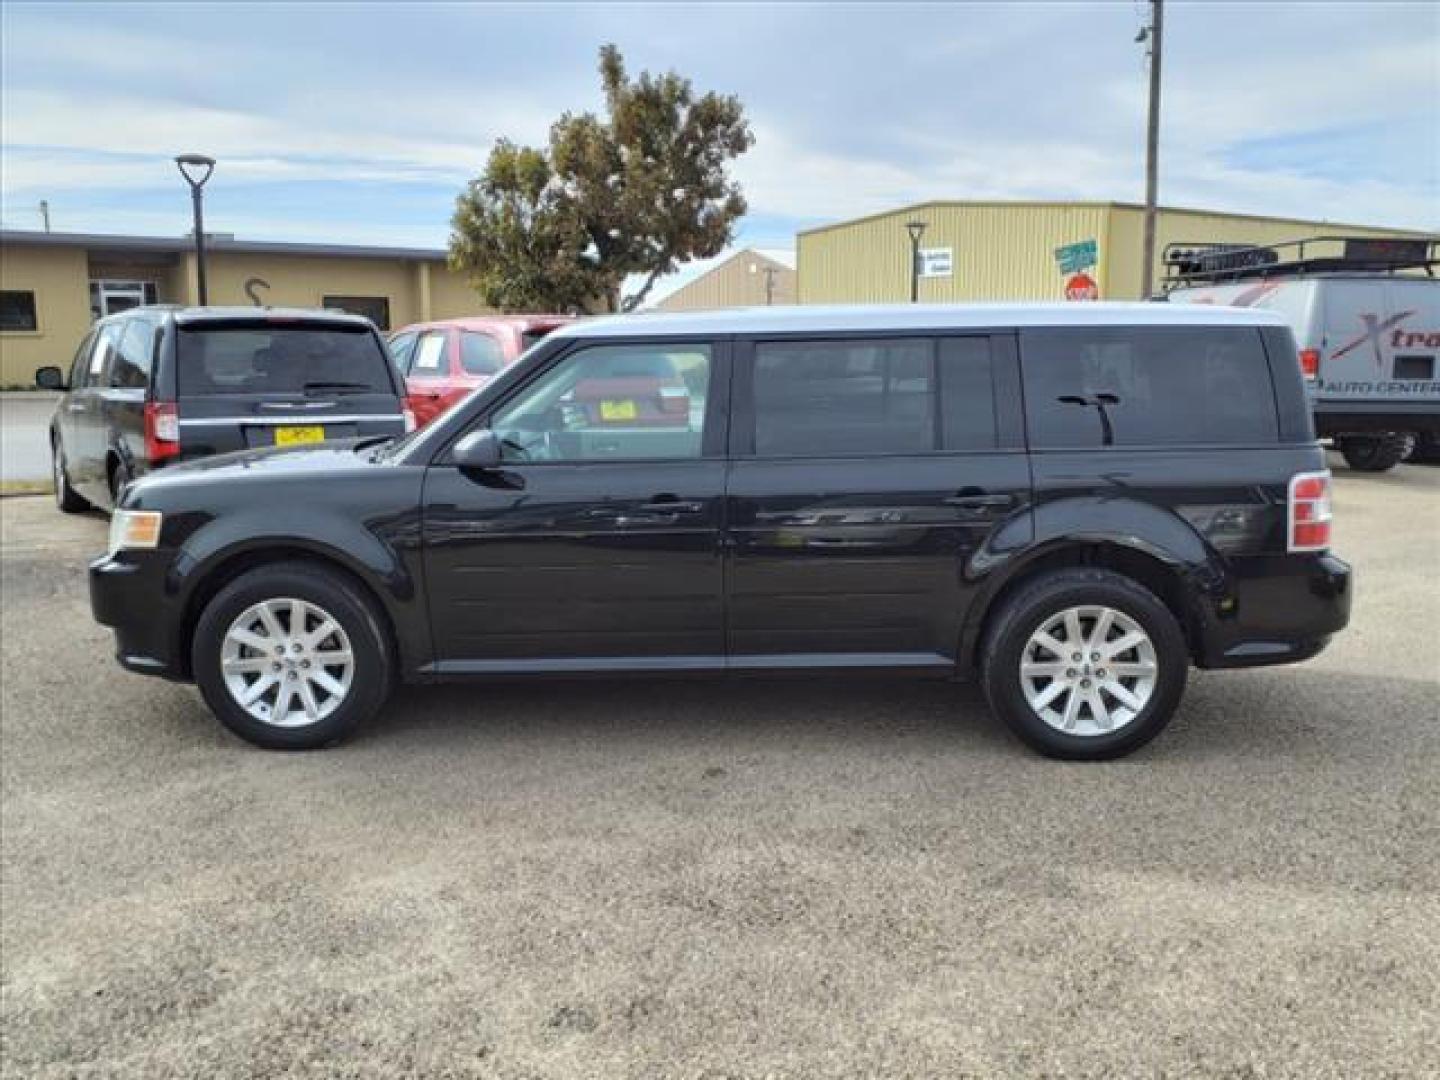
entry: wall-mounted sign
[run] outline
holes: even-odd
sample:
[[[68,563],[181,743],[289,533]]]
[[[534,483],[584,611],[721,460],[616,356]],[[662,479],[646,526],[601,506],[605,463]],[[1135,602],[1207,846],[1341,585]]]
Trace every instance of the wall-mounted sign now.
[[[1099,290],[1097,282],[1087,274],[1082,271],[1071,276],[1067,281],[1065,287],[1065,296],[1067,300],[1078,301],[1090,301],[1099,299]]]
[[[942,248],[920,249],[919,255],[918,277],[927,278],[949,277],[953,276],[953,248]]]
[[[1061,274],[1074,274],[1094,266],[1098,265],[1098,246],[1095,240],[1091,239],[1055,248],[1054,255]]]

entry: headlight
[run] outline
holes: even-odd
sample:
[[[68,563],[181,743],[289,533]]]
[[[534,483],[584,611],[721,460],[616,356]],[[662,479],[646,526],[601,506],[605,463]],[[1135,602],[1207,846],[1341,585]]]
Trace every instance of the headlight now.
[[[109,538],[109,554],[113,555],[123,549],[152,549],[158,546],[162,522],[162,514],[155,511],[117,510],[112,514]]]

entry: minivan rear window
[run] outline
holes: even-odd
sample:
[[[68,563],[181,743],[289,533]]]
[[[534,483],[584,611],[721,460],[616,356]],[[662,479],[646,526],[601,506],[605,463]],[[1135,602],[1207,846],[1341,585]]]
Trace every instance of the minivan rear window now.
[[[1020,337],[1030,446],[1041,450],[1103,446],[1254,444],[1274,443],[1279,439],[1275,397],[1260,333],[1256,328],[1192,327],[1073,327],[1023,330]]]
[[[221,325],[184,328],[178,334],[177,353],[178,390],[183,395],[274,393],[394,393],[387,356],[368,327],[314,326],[279,326],[267,324]]]

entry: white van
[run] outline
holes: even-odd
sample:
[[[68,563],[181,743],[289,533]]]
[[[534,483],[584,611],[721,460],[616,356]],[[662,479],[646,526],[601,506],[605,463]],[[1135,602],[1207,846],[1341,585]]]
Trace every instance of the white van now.
[[[1438,264],[1439,241],[1322,237],[1263,247],[1171,244],[1165,254],[1168,275],[1166,297],[1170,302],[1264,308],[1277,312],[1290,324],[1298,345],[1319,436],[1331,438],[1352,468],[1367,471],[1388,470],[1412,452],[1427,458],[1440,456],[1440,280],[1430,276]]]

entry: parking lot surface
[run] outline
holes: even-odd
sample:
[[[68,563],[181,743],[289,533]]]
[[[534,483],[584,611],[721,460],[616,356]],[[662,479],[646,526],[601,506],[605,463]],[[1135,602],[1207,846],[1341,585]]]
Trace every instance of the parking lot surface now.
[[[1403,1077],[1440,1073],[1440,468],[1403,467],[1382,477],[1338,473],[1336,549],[1358,567],[1355,623],[1321,658],[1300,667],[1194,675],[1178,720],[1145,751],[1115,764],[1059,764],[1034,757],[990,719],[974,687],[872,681],[596,682],[407,689],[357,741],[327,753],[271,754],[241,745],[211,720],[195,690],[123,673],[112,661],[109,635],[89,619],[83,564],[105,541],[101,517],[64,518],[43,498],[3,500],[0,850],[3,854],[3,1068],[6,1076],[707,1077],[1201,1076]]]

